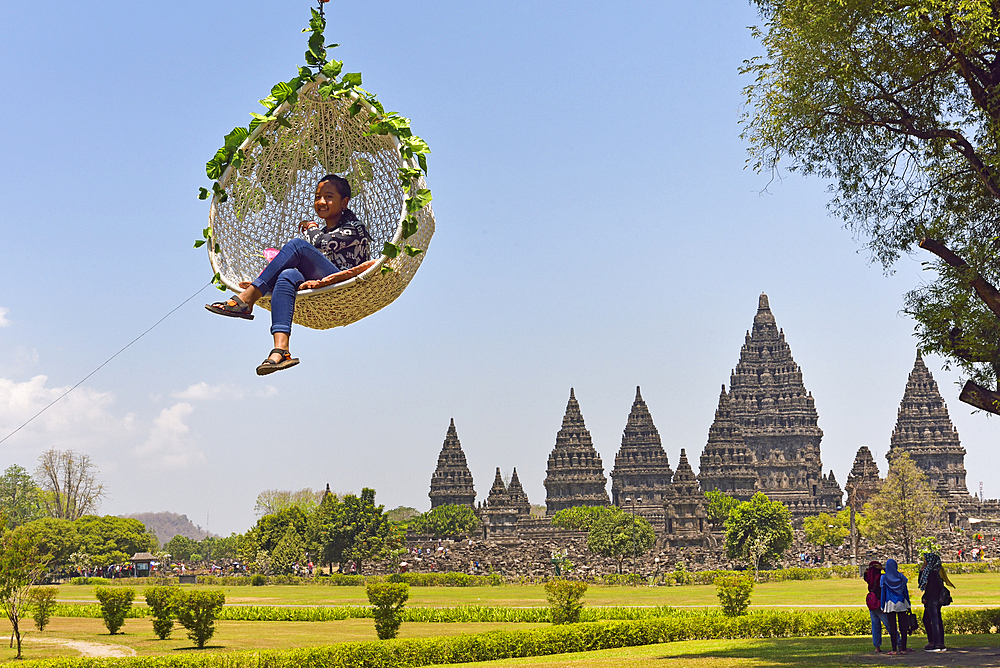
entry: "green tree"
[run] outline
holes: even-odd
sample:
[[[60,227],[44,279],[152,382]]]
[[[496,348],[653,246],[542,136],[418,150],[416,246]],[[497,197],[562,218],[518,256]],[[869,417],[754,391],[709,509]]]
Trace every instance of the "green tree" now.
[[[118,587],[96,586],[94,590],[94,595],[99,601],[104,622],[111,635],[115,635],[124,624],[132,605],[136,590],[130,587]]]
[[[996,244],[1000,214],[1000,82],[1000,8],[986,0],[896,2],[889,0],[756,0],[765,24],[753,29],[767,54],[747,61],[743,71],[754,78],[745,91],[749,111],[743,122],[754,168],[774,174],[780,166],[833,181],[831,210],[866,240],[873,257],[889,269],[900,255],[924,248],[937,256],[930,265],[935,276],[906,296],[904,311],[915,318],[921,349],[942,354],[969,378],[960,399],[978,408],[1000,414],[1000,291],[1000,262]]]
[[[811,544],[820,548],[821,552],[821,559],[825,561],[825,547],[829,546],[835,548],[840,547],[850,534],[850,512],[848,508],[831,515],[826,513],[822,513],[804,518],[803,523],[803,528],[806,540]]]
[[[255,514],[259,517],[279,513],[294,507],[302,511],[305,516],[315,511],[324,496],[324,492],[317,492],[308,487],[297,491],[271,489],[263,491],[258,495],[255,506]]]
[[[301,537],[292,526],[288,526],[285,534],[275,547],[271,557],[271,571],[275,574],[283,575],[294,573],[294,564],[303,562],[304,552],[303,541]]]
[[[215,630],[215,621],[225,602],[225,593],[220,590],[189,590],[177,595],[175,609],[179,623],[187,630],[189,639],[195,641],[199,649],[203,649],[207,641],[213,637]]]
[[[859,527],[862,534],[873,544],[882,545],[892,542],[901,546],[907,563],[913,563],[917,541],[942,525],[944,506],[923,474],[906,451],[891,450],[889,470],[879,492],[864,507],[864,515]]]
[[[19,529],[0,532],[0,605],[12,626],[12,637],[16,639],[17,651],[16,658],[22,658],[22,637],[20,631],[20,622],[29,603],[31,589],[39,580],[46,570],[49,556],[41,552],[29,533]]]
[[[409,585],[405,583],[373,582],[367,582],[366,590],[369,601],[373,606],[373,615],[378,638],[382,640],[395,638],[402,621],[401,613],[409,594]]]
[[[53,567],[64,564],[69,563],[71,556],[80,549],[82,542],[74,523],[69,520],[45,517],[25,524],[20,528],[30,535],[42,553],[48,554],[52,558],[49,565]]]
[[[239,534],[234,533],[227,537],[220,537],[208,536],[199,542],[199,550],[206,560],[212,561],[233,560],[238,558],[238,554],[240,538]]]
[[[788,509],[782,503],[769,500],[763,492],[758,492],[748,501],[742,503],[732,510],[726,524],[726,535],[725,546],[727,558],[740,560],[753,569],[755,578],[762,562],[776,560],[790,547],[793,541],[793,533]]]
[[[734,508],[739,505],[740,501],[734,497],[717,490],[711,490],[703,493],[708,503],[706,510],[709,520],[717,530],[724,527],[725,522]]]
[[[470,506],[464,505],[445,504],[438,506],[427,512],[411,520],[408,525],[408,529],[414,533],[431,535],[437,538],[460,538],[469,536],[479,525],[479,520]]]
[[[402,542],[392,524],[384,513],[384,506],[375,506],[375,490],[364,487],[360,497],[350,494],[344,496],[342,500],[324,499],[320,507],[323,517],[319,527],[319,539],[324,557],[330,563],[356,562],[360,574],[363,562],[385,557]]]
[[[743,575],[725,575],[716,577],[714,582],[717,589],[717,593],[723,613],[729,616],[737,616],[745,614],[749,606],[754,585],[754,580],[744,573]]]
[[[173,625],[173,619],[177,614],[177,609],[182,591],[178,586],[154,586],[145,588],[143,595],[148,606],[154,615],[152,624],[154,632],[161,640],[168,638],[172,631]]]
[[[614,506],[573,506],[556,512],[552,517],[551,522],[552,526],[573,530],[589,532],[597,519],[607,514],[614,514],[622,511]]]
[[[251,531],[254,535],[258,548],[272,554],[278,544],[285,536],[289,528],[305,543],[308,539],[311,529],[310,518],[301,507],[293,505],[282,510],[262,516]]]
[[[395,508],[387,511],[384,513],[390,521],[397,524],[406,524],[411,520],[422,514],[413,507],[399,506]]]
[[[616,558],[618,565],[618,574],[622,573],[623,562],[626,557],[638,557],[646,553],[656,541],[655,533],[648,521],[641,517],[635,517],[616,508],[615,511],[601,513],[593,523],[587,538],[587,545],[591,551],[606,557]]]
[[[582,598],[589,586],[583,582],[573,582],[561,579],[554,579],[545,583],[546,598],[549,603],[553,624],[578,623],[583,606]]]
[[[178,534],[169,540],[164,546],[164,550],[176,561],[189,561],[194,553],[198,552],[200,548],[199,542],[188,537]]]
[[[81,550],[90,555],[93,565],[99,567],[129,561],[136,552],[151,552],[157,548],[156,537],[147,532],[145,525],[136,519],[107,516],[86,515],[73,522],[80,536]]]
[[[42,516],[42,509],[40,499],[40,490],[28,471],[18,465],[10,465],[0,477],[0,514],[6,517],[6,528],[13,528],[30,522]]]
[[[30,601],[30,605],[33,610],[33,619],[35,623],[35,627],[40,631],[44,631],[49,622],[56,604],[55,598],[57,593],[56,587],[36,587],[31,590],[29,595]]]

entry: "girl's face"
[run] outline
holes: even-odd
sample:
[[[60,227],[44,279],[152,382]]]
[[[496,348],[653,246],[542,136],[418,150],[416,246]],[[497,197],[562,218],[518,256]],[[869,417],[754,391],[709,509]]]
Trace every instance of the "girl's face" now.
[[[324,181],[317,186],[314,203],[314,208],[318,216],[329,223],[335,223],[339,222],[342,213],[349,203],[350,197],[342,197],[332,183],[328,181]]]

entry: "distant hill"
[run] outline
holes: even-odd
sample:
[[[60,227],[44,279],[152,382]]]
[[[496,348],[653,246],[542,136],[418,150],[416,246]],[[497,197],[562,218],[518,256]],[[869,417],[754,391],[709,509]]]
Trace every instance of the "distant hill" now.
[[[195,524],[185,515],[168,512],[124,514],[123,517],[138,519],[151,531],[156,535],[161,547],[176,535],[181,535],[194,540],[201,540],[210,535],[214,535]]]

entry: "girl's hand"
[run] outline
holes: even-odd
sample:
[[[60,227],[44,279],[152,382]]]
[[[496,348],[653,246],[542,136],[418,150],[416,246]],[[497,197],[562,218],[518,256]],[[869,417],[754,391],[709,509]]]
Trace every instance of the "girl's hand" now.
[[[313,221],[302,221],[299,225],[300,232],[305,232],[306,230],[318,227],[317,223]]]

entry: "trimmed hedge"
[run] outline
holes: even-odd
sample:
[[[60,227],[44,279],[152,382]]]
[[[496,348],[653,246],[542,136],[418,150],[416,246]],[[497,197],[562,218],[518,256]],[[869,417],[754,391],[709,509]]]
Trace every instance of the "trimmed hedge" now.
[[[139,657],[118,659],[63,658],[20,662],[24,668],[265,668],[391,668],[494,660],[616,648],[697,639],[800,637],[842,635],[867,636],[870,632],[870,618],[865,609],[820,612],[760,611],[737,617],[728,617],[718,612],[693,612],[677,613],[658,619],[571,624],[530,630],[503,630],[480,634],[420,639],[399,639],[390,641],[346,643],[318,648],[257,652],[239,652],[190,656]],[[980,632],[995,628],[1000,621],[1000,609],[957,611],[945,616],[945,633]]]

